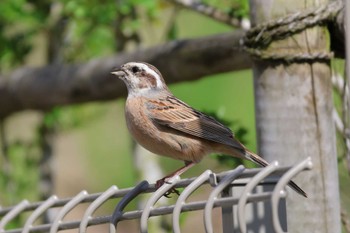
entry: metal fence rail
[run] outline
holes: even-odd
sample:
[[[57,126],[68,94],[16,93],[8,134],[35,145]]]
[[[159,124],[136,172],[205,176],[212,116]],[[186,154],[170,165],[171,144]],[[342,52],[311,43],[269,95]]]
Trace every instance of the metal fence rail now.
[[[158,216],[172,213],[172,226],[175,233],[181,232],[179,219],[182,212],[203,210],[203,220],[206,232],[213,233],[212,209],[218,207],[222,209],[223,232],[247,232],[247,203],[258,204],[263,202],[265,210],[264,215],[269,215],[267,219],[263,224],[267,226],[265,232],[283,232],[287,227],[285,218],[286,212],[284,201],[288,193],[283,190],[292,177],[307,169],[311,169],[312,163],[309,158],[292,167],[280,167],[276,161],[264,169],[245,169],[242,165],[233,170],[217,174],[209,170],[204,172],[196,178],[182,179],[178,176],[173,178],[156,190],[154,186],[145,181],[133,188],[119,189],[114,185],[103,193],[89,194],[83,190],[73,198],[63,199],[53,196],[42,202],[31,203],[25,200],[12,207],[0,208],[0,233],[47,232],[54,233],[61,230],[74,229],[79,229],[79,233],[86,232],[89,226],[110,223],[110,233],[117,232],[119,222],[132,219],[140,219],[140,232],[148,232],[148,219],[152,216]],[[155,205],[161,197],[173,188],[184,188],[175,205],[155,207]],[[142,210],[123,211],[129,202],[142,193],[152,193]],[[207,200],[200,201],[186,202],[193,192],[206,183],[213,187]],[[106,216],[92,216],[106,201],[116,198],[121,198],[113,214]],[[89,205],[81,219],[76,221],[63,221],[63,218],[81,203],[88,203]],[[60,207],[50,223],[34,225],[35,221],[49,210]],[[21,228],[13,229],[6,229],[10,222],[18,216],[23,214],[27,216],[24,224]],[[249,232],[260,232],[260,230],[254,230],[254,219],[252,229],[249,224]]]

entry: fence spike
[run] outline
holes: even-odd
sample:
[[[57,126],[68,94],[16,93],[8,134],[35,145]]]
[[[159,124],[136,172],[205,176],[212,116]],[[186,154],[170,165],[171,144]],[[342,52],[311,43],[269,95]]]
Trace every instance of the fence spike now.
[[[248,198],[251,194],[252,191],[258,184],[260,182],[269,175],[275,171],[278,167],[278,163],[279,162],[275,161],[271,163],[271,164],[264,168],[249,181],[245,187],[239,200],[238,205],[237,214],[239,226],[242,233],[246,233],[247,232],[245,218],[245,206],[247,202]]]
[[[141,230],[142,233],[146,233],[148,232],[147,225],[147,221],[149,217],[151,211],[154,205],[159,199],[176,185],[176,184],[180,179],[180,177],[179,176],[176,176],[172,177],[166,182],[158,189],[155,192],[149,199],[146,204],[144,208],[144,210],[141,216],[140,226]]]
[[[117,186],[113,185],[107,190],[103,193],[95,200],[91,203],[85,212],[81,221],[79,228],[79,232],[81,233],[85,233],[88,226],[89,220],[91,219],[92,215],[96,210],[98,208],[112,196],[117,193],[118,189]]]
[[[9,212],[1,219],[0,224],[0,232],[6,231],[5,230],[5,226],[14,218],[19,214],[29,205],[29,201],[28,200],[24,200],[18,204]]]
[[[142,181],[127,193],[125,195],[119,202],[115,208],[115,209],[111,217],[110,224],[110,231],[108,232],[112,233],[116,232],[116,229],[121,218],[122,217],[124,208],[136,197],[141,193],[145,191],[149,188],[149,183],[145,180],[143,181]]]
[[[214,206],[214,203],[218,195],[234,180],[245,170],[244,166],[240,165],[235,169],[233,170],[222,179],[215,189],[211,192],[204,209],[204,221],[205,229],[207,233],[213,233],[212,220],[212,210]]]
[[[284,232],[282,228],[279,220],[278,211],[278,205],[280,198],[282,190],[286,187],[289,181],[297,174],[303,170],[307,169],[311,169],[313,165],[310,157],[308,157],[308,158],[296,165],[289,169],[280,179],[276,185],[271,197],[272,217],[273,222],[273,226],[276,232],[278,233],[282,233]]]
[[[33,211],[33,212],[28,218],[24,225],[22,233],[29,233],[30,230],[32,226],[36,219],[37,219],[47,210],[53,205],[55,204],[58,199],[59,198],[55,195],[54,195],[50,197]]]
[[[88,194],[88,192],[84,190],[83,190],[73,198],[65,205],[63,207],[59,212],[53,222],[50,229],[50,233],[57,233],[58,230],[63,218],[76,206],[84,200]]]
[[[173,212],[173,216],[172,220],[173,224],[173,232],[176,233],[180,233],[180,215],[182,206],[185,204],[185,200],[197,189],[205,182],[209,180],[213,172],[209,170],[207,170],[204,172],[191,183],[188,187],[183,190],[176,203]]]

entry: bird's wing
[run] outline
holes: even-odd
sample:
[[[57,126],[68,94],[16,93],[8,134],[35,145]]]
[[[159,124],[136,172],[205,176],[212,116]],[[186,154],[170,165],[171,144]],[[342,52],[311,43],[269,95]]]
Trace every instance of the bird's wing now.
[[[152,119],[154,123],[180,131],[180,132],[211,141],[223,144],[240,149],[244,149],[241,143],[236,140],[231,130],[213,118],[201,112],[194,109],[185,103],[173,96],[168,96],[163,99],[147,101],[148,116]]]

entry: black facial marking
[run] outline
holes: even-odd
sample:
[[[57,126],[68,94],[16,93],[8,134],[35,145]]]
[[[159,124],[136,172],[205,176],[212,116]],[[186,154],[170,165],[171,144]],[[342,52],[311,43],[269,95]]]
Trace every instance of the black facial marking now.
[[[140,70],[140,68],[136,66],[133,66],[131,69],[132,72],[135,73],[139,72]]]

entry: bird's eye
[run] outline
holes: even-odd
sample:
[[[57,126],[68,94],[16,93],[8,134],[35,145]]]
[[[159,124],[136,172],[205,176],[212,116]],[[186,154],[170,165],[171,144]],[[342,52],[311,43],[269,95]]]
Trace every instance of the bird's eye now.
[[[132,68],[132,72],[135,73],[139,72],[140,70],[140,68],[136,66],[133,66]]]

